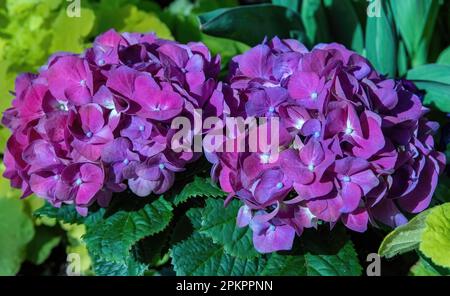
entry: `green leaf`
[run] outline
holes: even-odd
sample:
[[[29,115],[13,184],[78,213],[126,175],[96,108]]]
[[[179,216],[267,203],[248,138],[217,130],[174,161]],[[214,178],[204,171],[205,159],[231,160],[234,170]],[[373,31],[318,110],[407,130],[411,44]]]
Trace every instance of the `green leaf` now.
[[[427,81],[440,83],[450,85],[450,65],[430,64],[419,66],[408,71],[407,75],[407,79],[417,81]]]
[[[63,205],[59,208],[54,207],[50,203],[46,202],[43,207],[40,208],[34,212],[34,216],[38,217],[42,217],[44,216],[49,218],[53,218],[59,221],[62,221],[66,223],[75,224],[80,224],[84,223],[84,217],[78,214],[76,210],[74,205]]]
[[[425,220],[430,211],[425,211],[419,214],[406,224],[398,227],[386,236],[380,246],[378,252],[379,255],[387,258],[391,258],[396,255],[405,253],[415,249],[420,245],[421,237],[425,227]]]
[[[401,39],[398,44],[398,53],[397,57],[398,73],[401,77],[402,76],[406,75],[409,65],[408,66],[409,60],[409,58],[403,41]]]
[[[334,41],[339,42],[359,53],[362,53],[364,49],[364,43],[363,30],[355,10],[350,0],[324,0],[326,10],[330,27],[330,32]]]
[[[441,111],[446,113],[450,112],[450,102],[449,98],[450,90],[450,85],[436,82],[422,81],[413,81],[418,88],[427,91],[424,100],[424,104],[427,105],[433,106],[437,108]]]
[[[50,52],[63,51],[68,51],[77,53],[81,53],[85,49],[86,45],[84,40],[89,34],[93,28],[95,20],[95,14],[91,9],[85,8],[81,8],[80,17],[69,17],[64,9],[61,10],[53,25],[52,35],[53,39],[50,48]]]
[[[439,4],[439,0],[413,0],[403,1],[391,0],[390,2],[395,20],[396,25],[405,43],[407,49],[410,55],[413,59],[413,65],[422,64],[426,58],[427,50],[433,31]]]
[[[297,38],[303,41],[305,37],[303,28],[300,17],[296,12],[285,7],[266,4],[259,4],[257,5],[249,5],[231,8],[219,9],[199,16],[202,31],[207,34],[218,37],[222,37],[240,41],[252,46],[259,44],[263,41],[265,37],[270,38],[277,36],[281,38]]]
[[[305,258],[307,273],[310,276],[360,276],[362,272],[361,266],[359,264],[358,258],[352,242],[348,240],[343,247],[342,246],[336,254],[322,254],[306,253]]]
[[[388,15],[386,5],[382,5],[381,13],[380,17],[369,17],[367,21],[366,30],[366,47],[367,57],[372,63],[377,70],[383,74],[386,74],[390,77],[395,77],[397,69],[397,42],[395,33],[392,22]]]
[[[252,230],[248,227],[240,228],[236,226],[236,219],[241,203],[235,199],[224,209],[223,200],[213,199],[207,199],[205,207],[202,212],[203,213],[200,231],[203,234],[211,238],[215,244],[223,245],[226,252],[233,256],[245,258],[252,258],[258,256],[258,253],[255,251],[252,240]]]
[[[61,232],[59,228],[55,227],[41,226],[37,226],[35,229],[35,235],[32,241],[28,244],[27,249],[27,260],[31,261],[33,264],[38,265],[42,264],[50,255],[52,250],[61,242]]]
[[[212,240],[195,232],[190,238],[174,246],[171,251],[172,263],[177,275],[186,276],[248,276],[258,275],[263,268],[265,260],[260,257],[249,259],[234,257],[226,253],[223,247],[213,243]]]
[[[437,63],[440,64],[450,65],[450,47],[448,47],[440,54],[438,58]]]
[[[160,232],[166,228],[172,218],[172,206],[162,196],[157,200],[144,206],[141,210],[128,212],[126,211],[119,211],[108,217],[91,223],[86,222],[88,231],[83,238],[87,245],[89,252],[93,259],[94,269],[98,275],[105,275],[111,266],[104,267],[105,262],[113,262],[117,264],[117,269],[124,273],[131,272],[130,275],[134,275],[134,271],[139,271],[141,266],[136,264],[135,260],[130,252],[131,248],[140,240],[144,238]],[[96,262],[102,265],[96,268]]]
[[[270,256],[264,269],[260,275],[267,276],[303,276],[307,275],[306,261],[304,256],[286,255],[281,255],[277,253],[270,254]]]
[[[302,19],[308,39],[310,44],[315,44],[319,43],[328,42],[331,40],[329,31],[329,27],[327,19],[323,5],[321,0],[305,0],[302,2],[301,15]]]
[[[411,267],[410,274],[414,276],[435,276],[450,275],[448,272],[439,270],[424,258],[420,257],[419,261],[413,266]]]
[[[427,217],[425,223],[426,225],[422,235],[419,250],[426,256],[430,258],[436,264],[450,269],[450,202],[442,205],[432,208],[429,215]]]
[[[95,274],[97,275],[118,276],[136,276],[143,275],[147,268],[147,265],[137,262],[134,258],[130,256],[126,258],[122,261],[113,261],[104,258],[100,256],[92,256],[92,262]]]
[[[169,39],[173,39],[169,28],[160,20],[156,14],[149,12],[149,13],[139,10],[135,6],[131,6],[129,12],[128,16],[123,20],[125,25],[118,30],[125,32],[140,32],[144,33],[149,32],[154,32],[161,38]]]
[[[174,199],[174,204],[177,205],[187,201],[188,199],[198,197],[222,197],[228,195],[211,182],[210,178],[202,178],[196,176],[193,182],[186,185],[183,189]]]
[[[193,227],[198,230],[199,229],[201,228],[202,220],[202,213],[203,209],[201,208],[190,208],[186,213],[186,215],[189,219]]]
[[[300,241],[301,245],[301,254],[304,254],[307,274],[313,276],[319,275],[324,276],[354,276],[361,275],[362,271],[356,252],[352,243],[343,226],[337,226],[331,231],[326,227],[322,227],[318,229],[309,229],[303,233]]]
[[[289,8],[295,11],[299,11],[300,5],[301,0],[272,0],[272,4],[280,6],[285,6],[283,7]]]
[[[19,271],[21,264],[25,258],[26,254],[26,245],[33,239],[34,233],[33,222],[23,210],[23,204],[19,199],[0,197],[0,240],[1,244],[0,251],[0,275],[14,275]]]

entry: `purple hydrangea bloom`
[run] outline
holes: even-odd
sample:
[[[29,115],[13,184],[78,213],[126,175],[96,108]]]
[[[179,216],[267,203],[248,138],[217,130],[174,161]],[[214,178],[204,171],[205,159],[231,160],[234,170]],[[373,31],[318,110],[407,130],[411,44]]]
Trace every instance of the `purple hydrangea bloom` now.
[[[394,228],[407,222],[406,213],[419,213],[428,207],[437,184],[437,180],[445,165],[445,158],[443,154],[434,150],[433,136],[439,124],[427,120],[425,116],[429,110],[423,106],[420,92],[409,81],[389,79],[376,72],[366,59],[338,44],[319,44],[310,51],[297,41],[274,38],[234,58],[230,68],[229,83],[237,100],[243,105],[248,116],[278,117],[280,121],[280,135],[288,132],[289,140],[280,141],[279,157],[274,159],[263,153],[218,153],[207,155],[213,165],[212,176],[229,195],[226,203],[235,196],[244,203],[238,215],[236,224],[240,227],[252,227],[254,247],[262,253],[291,249],[295,234],[300,235],[305,228],[315,227],[318,220],[328,222],[331,226],[340,221],[348,228],[363,233],[370,224],[382,223]],[[242,114],[236,107],[235,114]]]
[[[186,165],[199,157],[198,153],[184,153],[180,156],[170,149],[170,139],[174,133],[171,129],[171,120],[178,115],[193,118],[194,109],[200,108],[211,116],[219,116],[231,108],[225,106],[222,91],[224,86],[216,80],[220,69],[220,58],[212,56],[206,46],[201,43],[180,44],[173,41],[160,39],[154,34],[120,33],[110,30],[95,39],[93,46],[80,55],[65,53],[53,55],[37,74],[23,74],[17,77],[12,107],[5,112],[2,121],[12,132],[4,156],[6,169],[4,176],[11,180],[11,186],[22,189],[24,197],[34,193],[58,207],[62,204],[74,204],[81,214],[86,214],[88,206],[95,202],[106,207],[113,193],[129,189],[139,196],[164,193],[172,186],[176,172],[183,170]]]

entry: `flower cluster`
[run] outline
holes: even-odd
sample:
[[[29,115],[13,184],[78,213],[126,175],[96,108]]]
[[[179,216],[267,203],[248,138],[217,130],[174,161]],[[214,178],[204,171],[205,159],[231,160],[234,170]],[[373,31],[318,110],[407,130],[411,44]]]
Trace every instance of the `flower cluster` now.
[[[202,43],[191,43],[184,45],[171,41],[159,39],[153,34],[118,33],[111,30],[96,38],[92,46],[82,54],[59,53],[51,57],[46,65],[41,68],[38,74],[23,74],[16,79],[14,106],[5,112],[2,123],[12,130],[4,156],[6,168],[5,176],[11,180],[12,186],[22,189],[25,196],[35,193],[58,207],[63,203],[75,205],[81,214],[87,214],[87,207],[96,201],[102,206],[107,206],[113,192],[120,192],[130,188],[137,196],[146,196],[151,193],[160,194],[168,190],[174,182],[174,174],[184,169],[186,164],[198,158],[198,153],[174,152],[169,145],[174,132],[171,128],[171,120],[178,115],[193,119],[194,108],[202,108],[203,112],[212,115],[221,115],[223,107],[220,85],[216,80],[220,67],[220,57],[213,57]]]
[[[329,222],[332,226],[340,220],[347,228],[364,233],[369,223],[381,223],[394,227],[406,223],[405,212],[418,213],[427,208],[437,184],[438,176],[445,164],[445,158],[443,154],[434,150],[433,134],[439,125],[424,118],[428,110],[422,105],[421,94],[409,81],[388,79],[376,72],[366,59],[338,44],[319,44],[310,51],[297,41],[274,38],[234,58],[231,65],[229,83],[235,94],[244,107],[247,116],[280,118],[280,142],[279,149],[257,153],[217,153],[208,157],[214,164],[212,176],[219,180],[222,189],[230,193],[228,200],[236,195],[243,203],[237,218],[237,224],[241,227],[250,226],[253,231],[253,239],[256,249],[262,253],[291,249],[295,235],[300,235],[305,228],[314,227],[318,221]]]

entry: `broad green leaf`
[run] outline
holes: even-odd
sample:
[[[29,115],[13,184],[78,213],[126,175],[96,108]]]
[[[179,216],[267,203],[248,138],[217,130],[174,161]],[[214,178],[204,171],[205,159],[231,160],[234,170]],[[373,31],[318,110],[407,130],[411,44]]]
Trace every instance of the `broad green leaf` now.
[[[423,258],[421,256],[419,260],[414,266],[412,266],[410,270],[410,274],[414,276],[435,276],[450,275],[450,273],[446,272],[442,272],[439,270],[429,262]]]
[[[309,275],[321,275],[326,276],[341,275],[345,276],[354,275],[361,275],[362,269],[352,243],[343,226],[335,226],[332,231],[325,226],[318,229],[309,229],[304,232],[300,240],[300,247],[301,254],[304,254],[307,273]]]
[[[222,37],[240,41],[252,46],[259,44],[266,38],[271,38],[275,36],[282,38],[297,38],[301,40],[305,39],[304,31],[300,17],[296,12],[285,7],[266,4],[260,4],[256,5],[249,5],[231,8],[219,9],[199,16],[202,31],[207,34],[218,37]]]
[[[450,65],[450,47],[447,47],[439,56],[437,62],[437,64],[441,64]]]
[[[396,255],[405,253],[415,249],[420,245],[421,237],[425,227],[425,220],[430,211],[425,211],[419,214],[406,224],[398,227],[386,236],[383,241],[379,248],[378,253],[381,256],[388,258],[394,257]]]
[[[450,112],[450,85],[435,82],[423,81],[413,81],[418,88],[427,91],[424,100],[424,105],[434,106],[441,111],[446,113]]]
[[[147,268],[146,265],[136,261],[133,257],[129,256],[122,261],[113,261],[96,255],[92,257],[92,262],[94,271],[96,275],[119,276],[138,276],[143,274]]]
[[[291,9],[295,11],[299,11],[301,0],[272,0],[272,4],[285,7]]]
[[[188,210],[186,214],[190,221],[193,227],[198,230],[201,227],[202,223],[202,213],[203,209],[201,208],[192,208]]]
[[[422,235],[419,250],[426,256],[430,258],[436,264],[450,269],[450,202],[442,205],[432,208],[429,215],[427,217],[425,223],[425,228]]]
[[[33,222],[23,210],[23,205],[20,199],[0,197],[0,240],[1,244],[0,251],[0,275],[15,275],[19,270],[22,263],[26,256],[26,245],[32,240],[34,233]]]
[[[353,6],[350,0],[324,0],[326,10],[330,27],[330,31],[333,41],[339,42],[361,54],[364,49],[364,43],[363,30]]]
[[[78,213],[73,205],[62,205],[59,209],[46,202],[44,206],[35,211],[34,214],[37,217],[43,217],[53,218],[59,221],[62,221],[66,223],[75,224],[80,224],[84,223],[85,218],[78,214]]]
[[[329,27],[326,15],[321,0],[303,0],[301,10],[301,15],[302,19],[308,39],[310,44],[315,44],[330,41]]]
[[[88,230],[84,238],[91,252],[100,254],[107,259],[119,260],[128,255],[131,248],[136,242],[148,236],[158,233],[166,228],[172,217],[172,208],[170,204],[161,197],[157,200],[147,205],[141,210],[132,212],[120,211],[109,217],[104,217],[103,220],[95,222],[95,228],[87,224]]]
[[[177,275],[184,276],[249,276],[258,275],[263,268],[265,260],[260,257],[249,259],[234,257],[226,253],[223,247],[213,243],[212,240],[195,232],[190,238],[174,246],[171,252],[172,262]]]
[[[407,75],[407,79],[417,81],[428,81],[440,83],[450,85],[450,65],[430,64],[426,64],[428,65],[423,65],[412,69],[408,71]]]
[[[61,229],[56,227],[40,226],[35,228],[35,235],[32,241],[28,244],[27,249],[27,259],[36,265],[40,265],[50,256],[51,252],[61,241],[62,236]]]
[[[391,77],[395,77],[397,68],[397,43],[395,31],[391,20],[388,15],[387,10],[388,9],[386,5],[382,5],[380,12],[380,17],[370,17],[367,19],[366,32],[366,49],[367,57],[378,71]]]
[[[306,261],[304,256],[300,255],[281,255],[277,253],[270,254],[270,256],[263,271],[262,271],[261,275],[266,276],[303,276],[307,275]]]
[[[193,182],[186,185],[182,190],[174,199],[174,204],[177,205],[187,201],[188,199],[198,197],[222,197],[227,195],[215,185],[211,181],[209,178],[202,178],[196,176]]]
[[[65,10],[61,10],[53,25],[52,34],[53,39],[50,48],[50,52],[64,51],[68,51],[77,53],[81,53],[85,49],[86,45],[84,37],[87,37],[93,28],[95,20],[95,14],[91,9],[85,8],[81,8],[80,17],[69,17]]]
[[[255,251],[252,240],[252,230],[248,227],[239,228],[236,224],[236,219],[241,203],[236,200],[232,201],[225,209],[223,204],[223,200],[213,199],[209,198],[206,202],[206,206],[201,213],[203,213],[200,231],[203,234],[211,238],[214,243],[224,246],[225,251],[229,254],[233,256],[245,258],[252,258],[258,256],[258,253]]]

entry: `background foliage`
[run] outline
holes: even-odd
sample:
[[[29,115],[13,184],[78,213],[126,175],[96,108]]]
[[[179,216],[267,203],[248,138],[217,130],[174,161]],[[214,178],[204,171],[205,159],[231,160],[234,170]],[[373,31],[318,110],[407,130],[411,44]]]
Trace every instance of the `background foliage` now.
[[[224,193],[209,181],[209,166],[202,162],[195,164],[196,177],[191,172],[177,177],[177,187],[164,195],[137,199],[129,193],[116,196],[108,209],[95,209],[84,219],[70,206],[54,209],[35,197],[19,200],[20,192],[11,189],[7,181],[0,178],[0,275],[18,274],[65,274],[67,253],[80,254],[82,274],[115,275],[361,275],[367,265],[366,256],[373,251],[383,256],[382,274],[450,275],[450,203],[448,171],[442,177],[431,208],[390,233],[381,227],[362,234],[350,233],[338,226],[330,232],[328,225],[321,225],[317,231],[306,231],[292,251],[261,255],[252,249],[251,230],[235,228],[235,217],[240,203],[232,202],[228,208],[223,208]],[[380,72],[391,77],[405,77],[412,80],[425,92],[425,102],[432,110],[430,117],[440,122],[442,127],[438,139],[441,150],[445,150],[450,142],[449,124],[446,113],[450,111],[450,0],[382,0],[380,8],[369,8],[369,12],[381,17],[368,17],[368,2],[364,0],[279,0],[267,1],[199,0],[152,1],[140,0],[82,0],[81,18],[69,18],[66,12],[69,2],[62,0],[0,0],[0,112],[4,111],[11,103],[15,77],[21,72],[38,70],[51,54],[57,51],[80,52],[90,44],[95,36],[111,28],[121,31],[155,32],[161,37],[182,42],[203,41],[213,53],[222,55],[225,75],[230,58],[275,35],[301,40],[309,47],[321,42],[339,42],[367,57]],[[0,126],[0,153],[4,148],[9,132]]]

